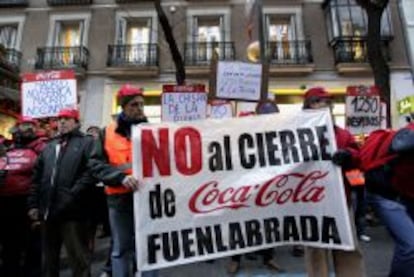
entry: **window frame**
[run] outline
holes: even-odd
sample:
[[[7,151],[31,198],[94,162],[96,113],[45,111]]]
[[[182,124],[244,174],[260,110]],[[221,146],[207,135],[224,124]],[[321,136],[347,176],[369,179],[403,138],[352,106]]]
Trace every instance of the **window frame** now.
[[[3,15],[0,18],[0,26],[13,25],[17,25],[17,31],[15,44],[13,48],[12,49],[19,51],[21,51],[21,45],[23,33],[23,30],[25,22],[25,15],[15,15],[11,16]]]
[[[60,22],[69,21],[76,21],[83,22],[83,26],[81,32],[81,42],[79,46],[87,47],[91,14],[89,13],[84,13],[70,14],[66,13],[64,14],[53,14],[50,16],[50,20],[48,36],[47,46],[52,47],[58,47],[61,45],[56,45],[56,30],[57,26]]]
[[[126,40],[125,34],[122,43],[120,43],[120,28],[123,28],[122,32],[126,32],[126,22],[128,18],[145,19],[150,19],[150,26],[151,24],[149,43],[152,44],[158,44],[158,18],[156,12],[152,10],[143,10],[141,11],[133,11],[129,12],[121,11],[116,11],[116,15],[114,43],[115,45],[122,44],[126,44],[125,38]],[[124,27],[119,25],[124,24]]]

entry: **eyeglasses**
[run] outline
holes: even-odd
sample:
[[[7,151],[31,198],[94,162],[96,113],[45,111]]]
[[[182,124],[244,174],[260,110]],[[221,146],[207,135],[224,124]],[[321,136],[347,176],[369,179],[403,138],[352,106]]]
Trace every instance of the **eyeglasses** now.
[[[324,98],[316,97],[312,99],[311,99],[310,103],[313,104],[321,104],[319,103],[323,104],[330,105],[332,104],[332,100],[328,98]]]
[[[31,129],[34,129],[34,125],[31,123],[23,123],[19,124],[18,128],[23,131]]]

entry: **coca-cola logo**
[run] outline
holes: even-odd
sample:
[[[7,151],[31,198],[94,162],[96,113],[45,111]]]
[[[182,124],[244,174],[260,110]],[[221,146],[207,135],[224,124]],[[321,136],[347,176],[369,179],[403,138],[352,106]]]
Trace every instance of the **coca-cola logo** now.
[[[306,174],[302,173],[291,173],[278,175],[260,184],[245,185],[236,187],[228,187],[224,189],[220,188],[219,182],[214,180],[206,183],[200,186],[191,197],[189,203],[189,209],[194,213],[209,213],[217,210],[226,209],[236,209],[247,208],[251,206],[266,207],[273,204],[278,205],[283,205],[287,203],[295,203],[299,202],[306,203],[310,202],[315,203],[320,202],[325,196],[325,187],[319,182],[326,177],[329,172],[313,171]]]

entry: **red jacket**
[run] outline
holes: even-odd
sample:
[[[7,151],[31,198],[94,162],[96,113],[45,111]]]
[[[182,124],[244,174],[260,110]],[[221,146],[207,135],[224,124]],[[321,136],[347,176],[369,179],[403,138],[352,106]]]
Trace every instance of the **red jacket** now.
[[[359,149],[358,145],[355,140],[355,139],[352,134],[348,131],[340,127],[336,126],[334,128],[336,141],[338,149],[342,149],[346,150],[350,152],[352,156],[352,167],[347,169],[347,170],[360,168]],[[345,186],[345,190],[348,201],[350,198],[350,185],[346,177],[345,176],[345,170],[343,169],[342,171],[344,178],[343,178]]]
[[[0,196],[24,195],[29,194],[32,181],[32,170],[38,155],[42,151],[46,144],[44,138],[39,138],[22,147],[12,147],[6,152],[4,168],[0,168],[7,170],[6,177],[4,183],[0,188]]]
[[[412,153],[399,155],[394,164],[393,165],[392,183],[394,188],[402,195],[411,199],[414,199],[414,182],[413,178],[414,166],[414,153],[410,152]],[[408,128],[414,131],[414,123],[410,123],[404,128]]]

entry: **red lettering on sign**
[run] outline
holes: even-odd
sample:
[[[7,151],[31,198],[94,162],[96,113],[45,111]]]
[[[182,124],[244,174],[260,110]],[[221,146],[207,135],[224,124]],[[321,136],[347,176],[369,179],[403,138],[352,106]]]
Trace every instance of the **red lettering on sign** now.
[[[189,209],[194,213],[208,213],[222,209],[235,209],[244,208],[252,206],[265,207],[272,204],[281,205],[288,203],[295,203],[300,202],[304,203],[311,202],[316,203],[322,201],[325,196],[325,187],[316,183],[325,178],[329,172],[313,171],[307,174],[299,173],[284,174],[278,175],[271,179],[261,184],[257,184],[233,187],[229,187],[221,190],[217,181],[211,181],[201,185],[191,197],[189,203]],[[248,201],[252,198],[254,201]]]
[[[157,143],[152,130],[142,130],[141,139],[142,158],[143,172],[143,177],[154,177],[153,168],[153,161],[156,164],[160,175],[163,176],[167,176],[171,175],[170,161],[169,146],[169,132],[168,128],[160,128],[158,131],[158,143]]]
[[[186,175],[193,175],[199,172],[202,168],[202,158],[201,135],[196,129],[189,127],[183,128],[176,131],[174,138],[175,143],[174,144],[175,158],[177,169],[181,174]],[[188,153],[190,154],[189,156],[190,160],[188,162]]]

